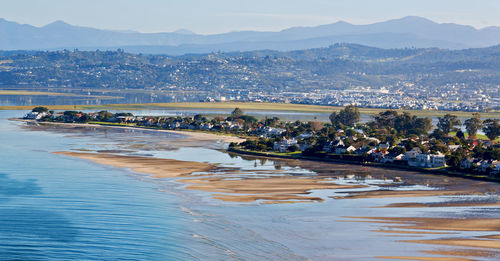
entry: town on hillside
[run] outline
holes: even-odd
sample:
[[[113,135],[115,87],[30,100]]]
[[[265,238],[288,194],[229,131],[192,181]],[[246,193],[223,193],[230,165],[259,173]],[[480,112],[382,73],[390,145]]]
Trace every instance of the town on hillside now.
[[[438,118],[437,126],[433,126],[431,119],[418,117],[405,112],[401,113],[394,110],[387,110],[372,117],[372,121],[359,124],[360,114],[357,107],[350,105],[330,115],[330,123],[293,121],[289,122],[283,121],[276,117],[270,117],[260,120],[252,116],[245,115],[241,109],[237,108],[227,117],[220,116],[212,117],[197,115],[190,117],[137,116],[130,113],[111,113],[107,111],[88,113],[73,111],[55,112],[43,107],[35,107],[24,119],[49,122],[112,124],[116,126],[129,126],[176,130],[196,130],[236,135],[245,137],[246,141],[239,144],[232,143],[228,146],[230,151],[266,156],[276,156],[339,161],[365,164],[370,163],[389,166],[428,169],[440,169],[485,176],[500,177],[500,146],[498,142],[500,133],[499,119],[481,119],[477,113],[463,122],[450,113]]]

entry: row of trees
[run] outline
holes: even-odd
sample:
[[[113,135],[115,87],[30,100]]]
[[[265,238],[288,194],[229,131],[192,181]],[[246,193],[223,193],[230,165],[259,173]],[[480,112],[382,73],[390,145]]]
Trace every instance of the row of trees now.
[[[422,118],[412,115],[406,112],[400,113],[394,110],[387,110],[374,116],[372,121],[365,126],[372,130],[384,130],[391,131],[400,136],[415,135],[427,135],[433,128],[432,120],[428,117]],[[478,113],[474,113],[472,118],[465,120],[463,124],[468,134],[470,139],[474,139],[481,129],[490,140],[495,140],[500,134],[500,128],[499,119],[487,119],[483,121]],[[329,117],[333,127],[339,129],[347,127],[355,127],[360,119],[360,113],[357,107],[350,105],[337,112],[333,112]],[[458,138],[464,138],[465,134],[458,128],[463,125],[456,115],[447,114],[442,117],[439,117],[437,125],[432,135],[437,138],[447,137],[450,132],[457,132]]]
[[[500,128],[499,119],[487,119],[482,121],[478,113],[474,113],[472,118],[466,119],[463,124],[469,136],[469,138],[474,139],[476,136],[478,131],[482,129],[486,136],[491,140],[495,140],[500,134]],[[465,136],[459,127],[462,126],[462,122],[455,115],[447,114],[442,117],[438,118],[437,128],[434,133],[435,136],[447,136],[451,132],[456,132],[458,138],[464,138]]]

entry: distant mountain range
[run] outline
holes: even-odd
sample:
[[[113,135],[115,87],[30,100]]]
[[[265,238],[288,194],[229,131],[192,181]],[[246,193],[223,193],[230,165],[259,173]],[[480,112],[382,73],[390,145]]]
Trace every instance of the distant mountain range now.
[[[241,31],[221,34],[205,35],[196,34],[186,30],[180,30],[168,33],[141,33],[130,31],[118,31],[104,30],[70,25],[62,21],[57,21],[42,27],[37,27],[4,20],[0,18],[0,50],[46,50],[69,49],[93,50],[98,49],[104,50],[121,48],[128,52],[158,54],[180,55],[189,53],[230,52],[261,50],[271,50],[284,51],[326,47],[336,43],[353,43],[382,48],[425,48],[432,47],[450,49],[460,49],[491,46],[500,44],[500,27],[489,27],[482,29],[476,29],[470,26],[447,23],[440,24],[424,18],[412,16],[394,20],[366,25],[355,25],[341,21],[331,24],[312,27],[295,27],[276,32]]]

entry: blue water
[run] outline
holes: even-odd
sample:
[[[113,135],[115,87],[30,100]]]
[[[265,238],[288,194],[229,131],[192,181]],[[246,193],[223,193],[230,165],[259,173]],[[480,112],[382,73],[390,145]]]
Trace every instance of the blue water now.
[[[24,123],[7,121],[7,118],[23,116],[21,111],[0,111],[0,260],[270,260],[373,260],[374,256],[389,255],[423,255],[419,250],[434,250],[439,247],[398,242],[412,237],[387,237],[370,231],[380,229],[379,225],[371,223],[349,223],[345,216],[460,216],[477,215],[494,217],[499,215],[499,208],[445,208],[411,209],[369,208],[398,202],[402,199],[333,200],[328,197],[336,195],[331,191],[313,191],[314,195],[320,196],[326,200],[321,203],[267,205],[255,203],[236,203],[214,200],[210,193],[185,189],[183,184],[167,179],[157,179],[127,170],[98,165],[84,160],[53,154],[51,152],[75,149],[121,149],[126,153],[149,154],[157,157],[218,163],[222,166],[238,168],[249,175],[254,171],[268,175],[310,175],[312,171],[268,160],[247,160],[207,148],[180,148],[174,150],[148,146],[160,142],[167,143],[181,137],[163,133],[101,130],[67,133],[59,131],[35,131],[24,128]],[[435,198],[404,199],[403,202],[419,202],[440,200]],[[436,235],[424,235],[421,239]],[[146,146],[138,146],[143,142]]]
[[[196,206],[197,198],[174,193],[179,186],[156,180],[148,176],[94,164],[86,161],[53,154],[49,152],[93,146],[103,141],[96,138],[25,130],[21,128],[22,123],[6,121],[9,117],[20,116],[18,112],[4,112],[0,113],[0,260],[55,260],[83,259],[90,260],[250,260],[258,256],[260,260],[295,259],[295,255],[278,243],[268,241],[221,217],[195,212],[189,208]],[[196,219],[205,217],[203,223]]]
[[[17,126],[2,119],[0,129],[0,256],[4,259],[85,259],[188,259],[193,256],[187,243],[193,244],[189,230],[190,221],[179,208],[179,203],[157,190],[155,184],[144,182],[115,170],[101,167],[82,161],[76,161],[46,152],[63,148],[74,141],[63,138],[59,135],[31,132],[20,132]],[[2,118],[9,115],[2,114]]]

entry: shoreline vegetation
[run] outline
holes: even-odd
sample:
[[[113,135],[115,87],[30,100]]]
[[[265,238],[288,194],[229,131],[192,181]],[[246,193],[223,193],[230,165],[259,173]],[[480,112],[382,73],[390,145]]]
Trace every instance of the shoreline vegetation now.
[[[316,105],[296,104],[274,103],[237,102],[188,102],[186,103],[154,103],[132,104],[116,104],[94,105],[40,105],[52,110],[97,110],[101,109],[114,110],[130,110],[153,109],[157,110],[164,109],[224,109],[231,110],[237,107],[243,110],[270,111],[283,111],[296,112],[319,113],[330,113],[340,111],[343,107]],[[436,117],[451,113],[461,118],[471,117],[474,112],[454,111],[415,110],[396,110],[399,112],[407,112],[417,116]],[[358,108],[361,115],[375,115],[388,109],[370,108]],[[492,111],[490,112],[479,112],[480,118],[500,118],[500,111]],[[31,110],[34,106],[0,106],[0,110]]]
[[[245,115],[242,109],[237,108],[226,118],[219,116],[211,119],[202,115],[191,117],[134,116],[130,113],[110,113],[106,111],[87,113],[75,111],[55,112],[43,107],[35,107],[24,119],[46,124],[71,124],[75,126],[102,126],[122,128],[134,128],[161,131],[197,137],[202,139],[229,143],[228,152],[259,157],[271,157],[284,159],[307,160],[388,168],[488,181],[500,182],[500,148],[495,142],[499,133],[498,119],[488,119],[483,122],[477,114],[465,121],[466,127],[472,134],[468,139],[457,127],[462,124],[455,115],[448,114],[439,118],[438,126],[432,133],[428,134],[433,127],[430,118],[419,118],[407,113],[400,114],[396,111],[387,110],[373,117],[374,121],[364,124],[358,124],[360,113],[357,107],[349,106],[330,115],[331,125],[318,122],[281,122],[277,116],[260,121],[254,117]],[[472,139],[481,127],[491,140]]]
[[[339,159],[317,158],[304,156],[299,152],[267,152],[246,150],[234,144],[262,138],[247,134],[242,138],[235,137],[241,132],[225,133],[221,130],[215,131],[188,129],[182,131],[161,129],[153,125],[147,126],[139,126],[124,122],[100,122],[90,121],[86,123],[27,120],[16,119],[35,123],[77,127],[94,127],[127,128],[175,133],[186,135],[190,139],[210,138],[234,143],[227,151],[247,158],[264,160],[268,158],[286,159],[286,163],[280,162],[290,167],[297,166],[312,170],[314,174],[290,175],[287,170],[281,170],[281,165],[274,172],[253,170],[247,172],[243,169],[223,167],[214,164],[139,156],[120,155],[107,152],[78,152],[70,151],[54,152],[59,155],[78,158],[99,164],[128,169],[158,178],[173,178],[177,182],[184,184],[186,189],[202,191],[210,193],[212,198],[226,202],[268,204],[302,203],[323,202],[326,198],[313,193],[314,190],[333,190],[335,194],[327,197],[340,200],[347,199],[386,198],[407,200],[408,198],[447,196],[451,199],[420,203],[399,201],[374,208],[418,208],[437,207],[444,208],[467,207],[497,207],[499,203],[496,194],[498,184],[490,182],[493,177],[470,174],[451,175],[444,169],[413,168],[396,165],[392,166],[379,163],[355,162]],[[339,222],[363,222],[375,224],[380,227],[370,231],[384,236],[406,237],[398,241],[409,243],[460,248],[460,251],[447,251],[438,249],[433,251],[418,251],[430,257],[377,256],[384,259],[435,260],[460,260],[460,256],[472,257],[495,256],[499,248],[497,230],[500,219],[495,217],[478,218],[434,217],[392,217],[350,216],[342,218]],[[370,185],[349,182],[356,174],[367,180],[373,176],[388,182],[377,189],[370,191]],[[401,185],[422,184],[435,189],[404,190],[390,189]],[[491,196],[485,199],[451,198],[461,196]],[[453,176],[449,178],[443,178],[438,175],[419,175],[423,172]],[[482,234],[471,236],[457,235],[462,232],[477,232]],[[425,236],[436,235],[436,237],[414,240],[408,237]],[[406,170],[408,175],[402,176],[398,170]],[[471,181],[460,178],[468,178],[479,179],[483,181]],[[243,113],[235,110],[233,118]],[[65,113],[72,118],[73,113]],[[133,117],[129,115],[120,117]],[[343,180],[348,182],[335,182]]]

